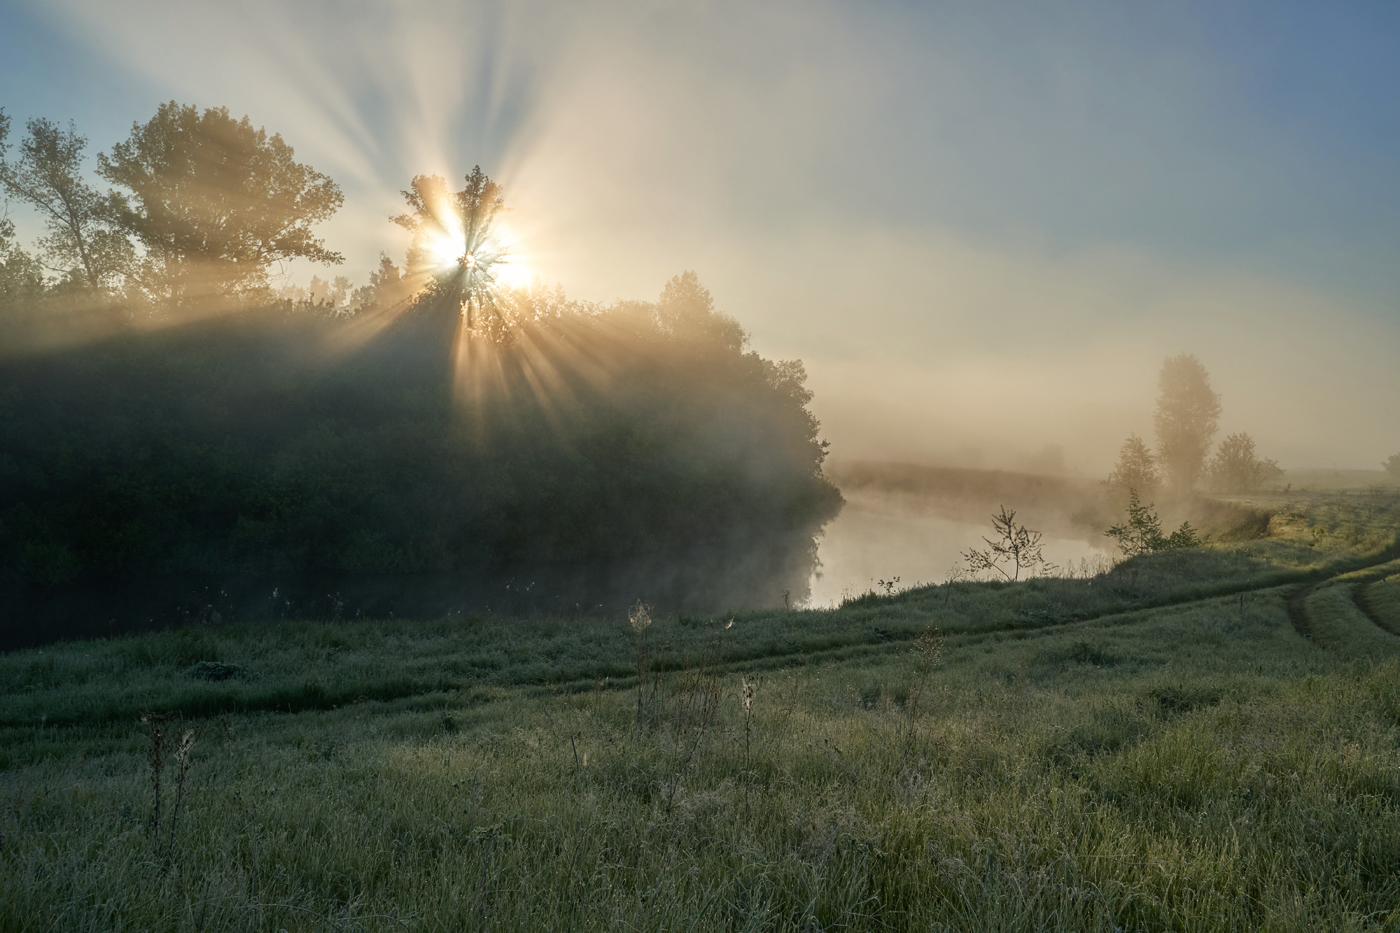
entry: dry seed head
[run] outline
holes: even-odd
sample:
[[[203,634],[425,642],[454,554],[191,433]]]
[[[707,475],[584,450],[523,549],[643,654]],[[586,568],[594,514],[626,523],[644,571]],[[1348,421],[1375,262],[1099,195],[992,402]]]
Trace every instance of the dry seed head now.
[[[628,617],[629,623],[636,632],[643,633],[652,623],[651,608],[639,600],[629,612]]]
[[[183,766],[186,762],[190,751],[195,740],[195,734],[194,730],[186,730],[183,734],[175,754],[178,763]]]
[[[744,708],[746,712],[751,710],[755,692],[754,684],[745,678],[742,681],[742,700]]]

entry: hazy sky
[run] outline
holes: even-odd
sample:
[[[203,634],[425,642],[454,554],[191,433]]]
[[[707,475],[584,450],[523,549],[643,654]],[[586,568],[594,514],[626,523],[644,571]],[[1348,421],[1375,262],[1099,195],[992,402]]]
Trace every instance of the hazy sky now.
[[[1150,437],[1157,366],[1168,353],[1196,352],[1223,396],[1222,431],[1248,430],[1283,466],[1375,466],[1400,445],[1400,4],[1321,3],[746,3],[180,2],[11,1],[0,6],[0,103],[20,126],[31,115],[74,120],[96,149],[108,148],[165,100],[228,108],[282,134],[301,157],[342,184],[347,206],[322,232],[360,282],[382,249],[400,258],[405,242],[385,218],[400,209],[398,191],[417,172],[461,176],[477,163],[504,184],[531,267],[580,298],[654,297],[669,276],[693,268],[764,354],[805,359],[826,431],[838,456],[883,456],[1016,466],[1059,444],[1071,469],[1104,473],[1129,430]]]

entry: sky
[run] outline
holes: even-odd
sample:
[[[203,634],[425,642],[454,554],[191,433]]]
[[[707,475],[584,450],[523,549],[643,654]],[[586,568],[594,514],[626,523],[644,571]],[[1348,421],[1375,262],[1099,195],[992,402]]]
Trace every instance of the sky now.
[[[1222,397],[1221,435],[1245,429],[1283,467],[1373,467],[1400,447],[1400,5],[1379,3],[825,2],[337,2],[12,0],[0,6],[0,103],[19,129],[30,116],[74,121],[96,152],[110,148],[166,100],[228,109],[276,132],[345,191],[346,207],[320,230],[347,263],[334,271],[362,283],[382,250],[401,260],[405,234],[387,221],[415,173],[461,177],[478,164],[504,185],[520,250],[541,280],[587,300],[655,297],[669,277],[692,269],[766,356],[803,359],[832,455],[1023,469],[1061,460],[1072,473],[1105,474],[1130,431],[1151,439],[1157,370],[1166,355],[1196,353]],[[290,269],[299,281],[326,269]]]

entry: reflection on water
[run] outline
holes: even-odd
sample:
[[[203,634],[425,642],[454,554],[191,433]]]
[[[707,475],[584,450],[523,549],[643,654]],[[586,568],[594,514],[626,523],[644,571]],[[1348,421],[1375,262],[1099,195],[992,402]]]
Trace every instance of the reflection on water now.
[[[827,527],[819,543],[820,568],[811,585],[811,606],[817,608],[837,605],[845,595],[857,595],[875,588],[877,581],[900,577],[899,588],[944,582],[953,566],[963,564],[962,552],[972,547],[985,547],[982,537],[992,535],[990,521],[981,525],[952,520],[912,506],[908,499],[854,498],[848,495],[848,503],[838,518]],[[1045,558],[1058,566],[1105,554],[1106,550],[1079,539],[1043,535]],[[1028,517],[1025,523],[1034,529],[1034,520]]]

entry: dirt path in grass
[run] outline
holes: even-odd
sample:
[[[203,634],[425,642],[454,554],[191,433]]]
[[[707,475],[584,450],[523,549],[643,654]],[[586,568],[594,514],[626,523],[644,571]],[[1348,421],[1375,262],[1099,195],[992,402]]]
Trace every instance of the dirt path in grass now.
[[[1307,599],[1316,589],[1319,584],[1312,584],[1301,589],[1290,597],[1287,602],[1287,610],[1291,623],[1300,636],[1311,642],[1316,641],[1307,617],[1305,605]]]
[[[1359,584],[1353,588],[1352,595],[1357,608],[1374,624],[1383,631],[1393,635],[1399,634],[1393,628],[1382,621],[1379,614],[1374,608],[1369,597],[1369,589],[1380,581],[1368,581]]]

